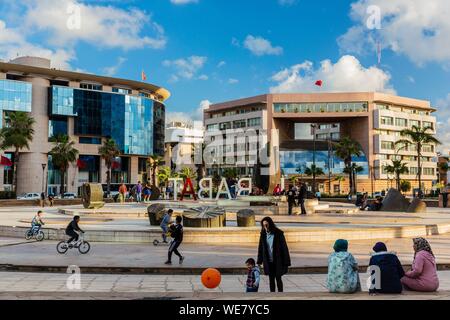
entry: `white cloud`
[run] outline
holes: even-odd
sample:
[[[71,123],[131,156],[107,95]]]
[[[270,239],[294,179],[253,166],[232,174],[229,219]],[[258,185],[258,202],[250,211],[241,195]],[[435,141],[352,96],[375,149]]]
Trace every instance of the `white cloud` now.
[[[170,0],[171,3],[177,5],[181,5],[193,3],[197,3],[200,1],[198,0]]]
[[[437,126],[437,137],[443,144],[437,147],[444,155],[449,155],[450,149],[450,92],[445,98],[438,100],[436,107],[437,111],[435,115],[438,119]]]
[[[274,47],[269,40],[263,38],[258,36],[257,37],[250,35],[248,35],[245,40],[244,43],[244,47],[251,51],[254,55],[258,56],[269,55],[281,55],[283,52],[283,48],[279,46]]]
[[[228,81],[229,84],[235,84],[239,83],[239,80],[238,79],[230,78]]]
[[[270,88],[270,92],[277,93],[310,92],[318,91],[335,92],[349,92],[353,91],[360,92],[368,92],[375,91],[396,94],[390,83],[391,78],[390,74],[374,66],[367,68],[361,65],[360,61],[353,56],[342,56],[334,65],[330,59],[322,61],[319,68],[315,69],[312,62],[306,61],[300,64],[294,65],[279,72],[272,76],[271,80],[278,84]],[[323,80],[323,85],[321,89],[314,84],[318,80]]]
[[[278,3],[283,6],[290,6],[298,2],[296,1],[298,0],[278,0]]]
[[[166,113],[166,123],[173,122],[173,121],[178,122],[183,122],[193,124],[194,121],[203,121],[203,112],[206,108],[207,110],[211,104],[211,102],[210,101],[205,99],[200,102],[198,107],[194,110],[191,111],[193,112],[170,112]]]
[[[152,20],[151,14],[135,8],[128,10],[114,7],[110,5],[96,5],[67,0],[31,0],[23,2],[27,7],[23,22],[24,27],[29,31],[45,31],[50,33],[49,39],[52,44],[59,46],[63,46],[81,41],[101,47],[130,49],[143,48],[152,48],[157,49],[164,48],[167,41],[162,27]],[[76,21],[76,11],[69,11],[70,6],[73,2],[79,10],[80,28],[68,28],[68,21]],[[143,31],[151,30],[152,36],[144,35]]]
[[[217,66],[217,68],[221,68],[225,66],[226,64],[226,62],[224,61],[220,61]]]
[[[193,79],[196,74],[203,68],[207,60],[207,57],[201,56],[193,56],[186,58],[182,58],[175,60],[163,60],[163,66],[175,68],[176,74],[171,76],[171,80],[174,82],[178,81],[180,78],[189,79]],[[206,79],[201,79],[204,80]]]
[[[71,61],[75,60],[75,54],[73,50],[69,49],[48,49],[41,46],[30,43],[25,37],[25,36],[19,29],[9,28],[6,25],[5,21],[0,20],[0,57],[7,61],[11,60],[18,56],[23,56],[27,55],[32,56],[36,56],[51,59],[52,65],[53,68],[64,69],[71,69],[70,64]]]
[[[198,79],[204,81],[208,80],[210,78],[205,74],[203,74],[199,76]]]
[[[396,53],[405,55],[416,64],[420,65],[430,62],[437,62],[446,65],[450,62],[450,42],[448,38],[450,31],[450,8],[448,0],[435,0],[431,1],[415,0],[359,0],[352,4],[350,14],[352,19],[356,24],[337,40],[343,52],[350,52],[360,54],[365,53],[369,50],[375,52],[378,40],[384,49],[388,48]],[[381,30],[369,30],[367,23],[369,16],[366,11],[370,5],[377,5],[381,10]]]
[[[112,76],[116,75],[118,71],[121,67],[127,60],[126,58],[120,57],[119,57],[116,64],[114,66],[106,67],[103,69],[103,73],[108,76]]]

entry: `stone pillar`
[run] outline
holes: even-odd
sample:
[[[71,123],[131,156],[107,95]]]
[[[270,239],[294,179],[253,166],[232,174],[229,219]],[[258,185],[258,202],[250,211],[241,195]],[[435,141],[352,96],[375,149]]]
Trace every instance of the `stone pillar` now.
[[[28,152],[26,153],[21,153],[20,158],[18,163],[17,190],[17,194],[28,192],[34,192],[39,193],[43,191],[42,185],[43,183],[43,173],[42,164],[47,164],[47,154],[34,152]],[[44,171],[44,189],[45,187],[45,179],[46,175]]]
[[[4,167],[2,166],[0,166],[0,191],[4,191],[3,178],[4,180]]]
[[[100,183],[105,184],[107,183],[107,172],[108,170],[106,166],[105,162],[101,157],[100,160]]]
[[[78,168],[75,163],[71,164],[70,163],[67,173],[67,179],[66,192],[68,192],[78,194]]]
[[[138,183],[136,182],[140,179],[138,175],[138,157],[136,156],[132,156],[128,159],[130,159],[130,183],[133,184]]]

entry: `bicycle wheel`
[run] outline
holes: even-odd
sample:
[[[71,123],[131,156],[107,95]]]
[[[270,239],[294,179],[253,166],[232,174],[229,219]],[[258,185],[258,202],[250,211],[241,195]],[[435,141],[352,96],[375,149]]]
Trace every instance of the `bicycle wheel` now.
[[[26,240],[30,240],[32,238],[33,234],[33,233],[30,228],[29,230],[27,230],[25,234],[25,238]]]
[[[84,241],[79,245],[78,249],[81,254],[85,254],[89,252],[90,248],[90,246],[89,242],[85,241]]]
[[[65,254],[69,248],[67,243],[64,241],[62,241],[58,243],[56,248],[58,253],[63,254]]]
[[[37,241],[41,241],[44,240],[45,235],[43,231],[41,229],[36,235],[36,239]]]

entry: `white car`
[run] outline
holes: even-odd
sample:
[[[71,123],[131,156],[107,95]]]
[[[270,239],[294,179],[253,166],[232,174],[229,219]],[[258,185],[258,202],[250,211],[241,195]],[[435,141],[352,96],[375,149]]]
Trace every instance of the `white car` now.
[[[76,194],[72,193],[64,193],[63,198],[64,199],[75,199],[77,197]]]
[[[39,193],[25,193],[18,196],[17,195],[17,200],[40,200],[40,198],[41,198]]]

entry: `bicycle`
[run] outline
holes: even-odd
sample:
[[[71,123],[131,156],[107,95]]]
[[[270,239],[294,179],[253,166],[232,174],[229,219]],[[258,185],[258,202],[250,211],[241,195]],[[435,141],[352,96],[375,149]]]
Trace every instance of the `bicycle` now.
[[[31,227],[31,228],[27,230],[25,234],[25,238],[26,240],[30,240],[34,237],[36,240],[37,241],[43,241],[45,236],[44,232],[42,231],[41,227]]]
[[[64,254],[70,249],[77,248],[80,253],[83,254],[87,254],[90,250],[90,246],[89,242],[85,241],[84,238],[84,233],[81,233],[77,242],[73,243],[73,242],[69,244],[67,241],[62,241],[58,243],[56,248],[58,253],[63,254]]]

